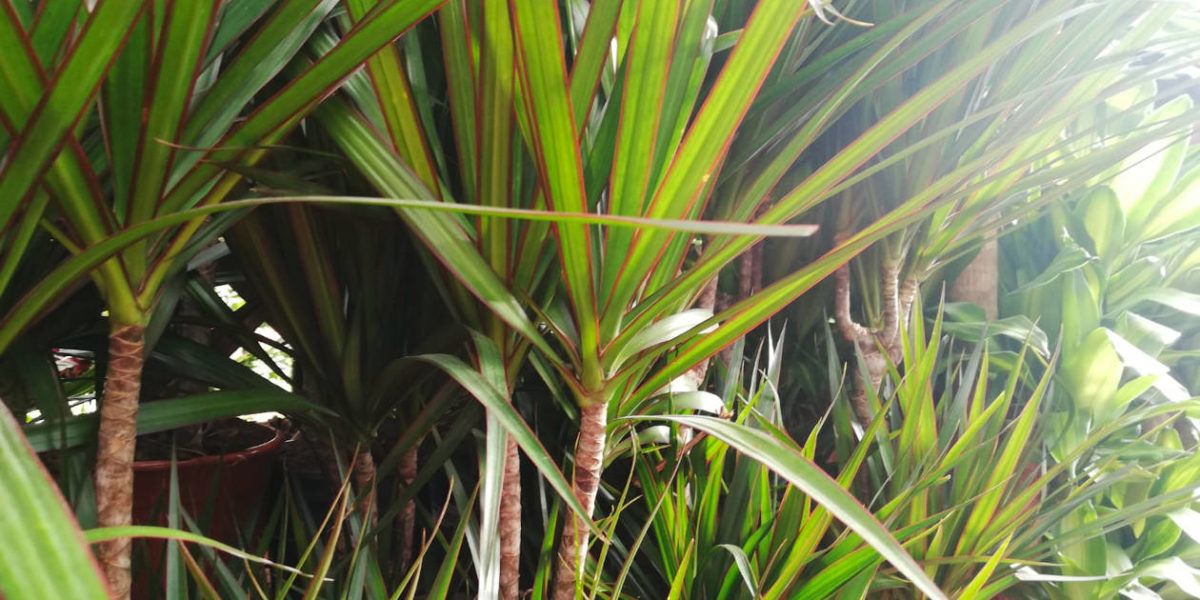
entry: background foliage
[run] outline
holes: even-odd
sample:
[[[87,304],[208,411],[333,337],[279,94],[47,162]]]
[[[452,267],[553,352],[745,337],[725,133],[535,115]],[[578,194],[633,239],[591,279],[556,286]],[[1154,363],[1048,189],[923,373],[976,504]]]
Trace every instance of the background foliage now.
[[[1190,144],[1200,32],[1195,8],[1171,1],[739,0],[624,1],[298,0],[0,1],[0,398],[23,425],[0,421],[0,471],[12,475],[0,530],[51,550],[6,553],[0,593],[14,600],[76,585],[78,598],[130,594],[129,536],[172,539],[154,587],[163,597],[446,598],[987,598],[1199,597],[1196,426],[1200,168]],[[170,529],[129,524],[135,436],[260,411],[286,414],[283,468],[234,549],[206,537],[207,516],[186,510],[174,476],[163,507]],[[61,499],[99,549],[105,585]],[[58,497],[33,458],[35,449],[50,466]]]

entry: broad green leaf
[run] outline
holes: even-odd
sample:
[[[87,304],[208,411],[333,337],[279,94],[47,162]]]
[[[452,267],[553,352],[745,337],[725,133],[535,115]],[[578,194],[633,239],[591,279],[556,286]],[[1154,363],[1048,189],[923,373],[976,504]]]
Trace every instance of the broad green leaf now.
[[[1084,343],[1084,338],[1092,333],[1101,324],[1101,291],[1097,285],[1093,285],[1096,280],[1095,270],[1089,271],[1085,268],[1071,271],[1065,278],[1061,289],[1062,321],[1062,343],[1064,355],[1069,357],[1076,345]]]
[[[1185,534],[1196,543],[1200,543],[1200,513],[1190,508],[1180,508],[1167,514],[1167,517]]]
[[[687,391],[680,393],[670,393],[658,396],[637,412],[644,414],[670,414],[676,410],[693,410],[705,412],[717,416],[725,410],[726,406],[720,396],[707,391]]]
[[[1169,375],[1170,368],[1128,341],[1115,332],[1106,328],[1105,331],[1112,346],[1126,367],[1141,376],[1152,376],[1156,377],[1154,387],[1164,394],[1168,400],[1176,402],[1188,399],[1190,395],[1185,387]],[[1109,411],[1119,410],[1124,407],[1110,406]]]
[[[103,600],[109,597],[107,586],[76,522],[61,494],[22,434],[15,420],[6,407],[0,405],[0,502],[5,508],[0,514],[0,535],[4,535],[5,543],[0,546],[0,593],[9,600],[41,600],[49,598],[77,598],[81,600]]]
[[[1095,254],[1109,261],[1121,247],[1124,231],[1124,215],[1118,198],[1111,188],[1103,186],[1093,190],[1082,201],[1082,217],[1084,228],[1091,239]]]
[[[1042,356],[1050,356],[1049,340],[1047,335],[1025,315],[1017,315],[989,322],[945,322],[942,327],[943,331],[967,342],[977,342],[982,341],[983,337],[1004,336],[1022,343],[1027,343]]]
[[[620,367],[628,357],[658,345],[674,340],[695,327],[710,319],[713,315],[710,309],[695,308],[665,317],[627,338],[620,338],[606,350],[604,363],[607,369],[614,370]]]
[[[1182,332],[1131,311],[1124,311],[1117,317],[1116,331],[1125,339],[1150,355],[1156,357],[1160,355],[1162,351],[1176,342],[1181,338]]]
[[[1174,288],[1160,287],[1144,288],[1134,293],[1119,306],[1126,308],[1132,308],[1143,302],[1152,302],[1192,316],[1200,316],[1200,295]]]
[[[1123,373],[1124,364],[1114,348],[1106,329],[1098,328],[1091,331],[1072,352],[1065,353],[1058,371],[1058,376],[1064,389],[1069,393],[1077,408],[1098,416],[1109,414],[1110,402],[1116,393]]]
[[[1106,298],[1106,310],[1112,313],[1119,313],[1134,307],[1141,300],[1140,296],[1163,285],[1167,276],[1166,266],[1160,257],[1152,255],[1145,255],[1133,261],[1107,277],[1105,293]]]
[[[1155,239],[1200,226],[1200,204],[1196,200],[1200,195],[1200,168],[1193,168],[1176,182],[1164,201],[1154,210],[1142,234],[1142,239]]]
[[[1146,576],[1170,581],[1178,586],[1180,590],[1194,598],[1200,597],[1200,570],[1192,567],[1177,556],[1150,564],[1138,570]]]
[[[1187,138],[1180,137],[1160,140],[1147,145],[1140,151],[1126,159],[1119,174],[1113,180],[1112,187],[1126,216],[1129,230],[1139,232],[1174,182],[1187,149]],[[1153,122],[1182,114],[1192,107],[1191,99],[1185,95],[1176,98],[1147,116],[1146,122]]]

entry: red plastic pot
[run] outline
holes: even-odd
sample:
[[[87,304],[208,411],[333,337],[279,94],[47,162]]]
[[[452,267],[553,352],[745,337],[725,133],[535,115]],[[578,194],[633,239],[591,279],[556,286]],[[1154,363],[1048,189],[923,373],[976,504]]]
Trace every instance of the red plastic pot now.
[[[262,500],[272,476],[275,460],[283,441],[283,436],[272,428],[260,424],[274,434],[269,440],[241,451],[177,461],[175,465],[178,481],[181,505],[191,518],[203,524],[203,535],[237,547],[244,545],[237,535]],[[134,477],[133,524],[166,526],[172,463],[168,460],[136,461],[133,466]],[[148,553],[148,562],[135,579],[131,596],[136,599],[151,598],[151,574],[160,573],[166,542],[160,539],[142,540]]]

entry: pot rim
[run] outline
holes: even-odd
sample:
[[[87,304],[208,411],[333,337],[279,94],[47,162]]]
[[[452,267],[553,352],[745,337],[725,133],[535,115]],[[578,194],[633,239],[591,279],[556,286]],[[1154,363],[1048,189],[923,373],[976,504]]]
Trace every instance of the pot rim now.
[[[204,456],[183,460],[175,461],[176,468],[195,467],[224,462],[240,462],[253,457],[269,453],[278,449],[283,444],[283,435],[278,429],[262,423],[250,422],[260,427],[270,429],[273,433],[272,439],[239,451]],[[171,469],[172,460],[147,460],[145,461],[133,461],[133,471],[153,471]]]

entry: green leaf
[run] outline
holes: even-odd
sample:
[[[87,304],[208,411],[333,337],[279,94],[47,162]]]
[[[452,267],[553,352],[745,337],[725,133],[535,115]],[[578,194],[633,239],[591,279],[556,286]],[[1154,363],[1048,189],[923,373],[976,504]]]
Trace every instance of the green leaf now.
[[[1141,238],[1140,231],[1175,180],[1187,150],[1187,137],[1160,139],[1149,144],[1125,160],[1121,166],[1121,170],[1113,180],[1112,187],[1126,216],[1129,230],[1140,233],[1134,237]],[[1183,95],[1162,106],[1146,117],[1145,122],[1154,122],[1183,114],[1191,108],[1192,103],[1189,97]]]
[[[1136,292],[1117,308],[1132,308],[1143,302],[1152,302],[1192,316],[1200,316],[1200,295],[1173,288],[1159,287],[1144,288]]]
[[[980,595],[980,591],[988,582],[1000,562],[1004,557],[1011,539],[1011,536],[1000,545],[959,596],[957,600],[974,600]]]
[[[400,54],[396,47],[389,45],[368,60],[367,68],[382,115],[394,147],[430,190],[436,191],[439,186],[434,161],[427,148],[426,141],[415,99],[406,77]],[[360,19],[369,8],[376,4],[376,0],[356,0],[347,3],[355,19]]]
[[[758,577],[753,568],[750,560],[745,551],[740,547],[730,544],[718,544],[717,547],[725,550],[732,555],[736,564],[738,571],[751,595],[757,597],[760,595],[758,582]]]
[[[1191,396],[1185,387],[1169,375],[1170,368],[1128,341],[1112,330],[1104,329],[1113,348],[1125,366],[1140,376],[1155,376],[1155,386],[1169,401],[1176,402],[1186,400]],[[1108,411],[1115,411],[1124,407],[1118,406],[1109,406]]]
[[[629,417],[633,419],[664,419],[692,427],[719,439],[774,471],[818,502],[865,540],[881,555],[912,581],[914,585],[930,598],[943,599],[948,598],[879,521],[842,487],[821,469],[804,457],[802,451],[792,445],[783,447],[779,440],[750,427],[711,417],[683,416],[660,416],[656,417]]]
[[[581,213],[589,212],[584,183],[582,159],[578,142],[579,136],[570,104],[567,71],[560,45],[558,4],[536,0],[513,0],[513,20],[516,31],[518,64],[530,128],[528,144],[531,148],[548,206],[557,211]],[[602,376],[599,358],[600,341],[597,312],[596,275],[593,271],[593,245],[588,228],[568,223],[555,226],[555,236],[569,297],[580,334],[580,349],[583,362],[582,383],[587,390],[598,389]]]
[[[1200,205],[1195,200],[1200,194],[1200,168],[1193,168],[1178,181],[1150,217],[1142,235],[1142,239],[1154,239],[1170,235],[1200,226]]]
[[[613,154],[608,213],[624,215],[642,215],[649,189],[655,179],[651,171],[659,129],[671,125],[660,123],[668,73],[671,66],[673,46],[680,3],[675,1],[637,3],[637,22],[626,57],[624,86],[620,106],[621,114]],[[608,232],[606,241],[607,255],[614,256],[628,248],[635,232],[627,231]],[[622,260],[605,261],[601,290],[612,290],[622,275]]]
[[[1196,543],[1200,543],[1200,512],[1185,507],[1169,512],[1167,516],[1179,529]]]
[[[674,340],[695,327],[710,319],[713,315],[710,309],[695,308],[665,317],[627,338],[619,338],[605,351],[604,362],[606,369],[613,370],[618,369],[628,357],[656,346]]]
[[[466,533],[472,520],[468,518],[462,518],[446,548],[445,558],[434,579],[428,597],[433,598],[444,598],[448,597],[450,587],[453,582],[454,568],[458,563],[456,559],[460,553]],[[473,505],[474,495],[472,495],[472,502],[468,505]]]
[[[107,586],[78,526],[65,501],[20,431],[16,421],[6,407],[0,405],[0,504],[5,507],[0,513],[0,533],[5,541],[0,547],[0,594],[9,600],[43,600],[49,598],[70,598],[84,600],[103,600],[109,597]]]
[[[330,414],[329,410],[302,397],[282,390],[256,390],[217,392],[145,403],[140,406],[137,417],[137,434],[148,434],[241,415],[265,412],[279,412],[293,415],[310,413],[315,416]],[[98,427],[98,415],[93,413],[74,417],[59,423],[52,422],[38,423],[26,426],[24,430],[35,450],[39,452],[76,446],[92,440]]]
[[[213,539],[194,533],[165,527],[136,525],[134,526],[120,526],[90,529],[83,534],[87,542],[93,544],[106,541],[128,538],[150,538],[188,542],[210,547],[244,560],[266,565],[291,573],[306,577],[312,577],[302,571],[238,549]]]
[[[574,511],[583,518],[584,522],[591,524],[594,534],[602,535],[592,521],[590,516],[576,498],[570,484],[541,444],[537,437],[509,402],[503,393],[490,385],[483,376],[456,357],[442,354],[427,354],[412,358],[430,363],[448,374],[488,410],[488,414],[494,416],[509,435],[513,436],[521,448],[551,485]]]
[[[1124,338],[1150,355],[1157,357],[1167,348],[1180,339],[1182,332],[1131,311],[1124,311],[1117,318],[1117,332]]]
[[[1091,331],[1072,352],[1065,354],[1059,369],[1058,374],[1064,388],[1075,402],[1075,406],[1097,416],[1109,414],[1110,401],[1117,392],[1123,371],[1124,364],[1114,348],[1106,329],[1098,328]]]
[[[41,179],[41,175],[63,145],[63,141],[90,105],[92,97],[125,39],[126,34],[141,12],[143,5],[137,2],[102,2],[91,16],[82,36],[76,41],[71,54],[59,72],[53,86],[42,95],[37,110],[23,115],[6,109],[10,122],[23,124],[19,133],[10,144],[5,165],[0,171],[0,224],[6,224],[26,196]],[[36,77],[31,80],[7,82],[21,89],[40,91],[42,84]],[[5,47],[5,62],[12,60],[7,56],[25,51]],[[5,13],[3,27],[13,26],[11,13]]]
[[[1004,336],[1022,343],[1026,343],[1043,357],[1050,356],[1049,340],[1047,334],[1036,325],[1026,315],[1018,315],[989,322],[943,322],[943,331],[964,341],[973,343],[982,341],[983,337]]]
[[[255,6],[255,2],[240,0],[225,6],[213,43],[214,48],[222,48],[236,32],[227,32],[227,26],[248,26],[241,19],[257,19],[255,12],[271,8],[269,4],[277,4],[268,19],[260,25],[257,34],[247,40],[234,56],[223,58],[218,76],[211,87],[200,98],[190,114],[180,137],[189,146],[204,148],[216,143],[251,100],[272,77],[276,76],[337,4],[336,0],[272,0],[265,6]],[[201,158],[201,152],[189,152],[181,156],[180,161],[185,166],[193,164]],[[242,11],[251,12],[243,17]]]
[[[1178,557],[1173,557],[1153,563],[1139,570],[1143,575],[1169,581],[1178,586],[1180,590],[1194,598],[1200,598],[1200,571],[1192,567]]]
[[[1082,219],[1084,228],[1091,240],[1095,254],[1109,261],[1121,247],[1125,226],[1124,217],[1118,197],[1109,187],[1103,186],[1095,189],[1086,196],[1082,202]]]
[[[84,3],[80,0],[66,0],[59,2],[47,3],[39,7],[39,14],[30,35],[30,41],[37,55],[39,62],[49,70],[55,65],[55,55],[64,45],[64,38],[70,33],[72,26],[80,15],[80,10]]]
[[[201,161],[185,175],[162,202],[162,211],[177,211],[191,206],[200,199],[198,195],[212,184],[213,179],[222,175],[222,164],[239,162],[249,154],[262,154],[248,151],[276,142],[318,104],[320,99],[334,89],[365,60],[443,4],[445,0],[415,0],[409,1],[387,0],[347,32],[338,44],[263,104],[222,139],[218,149],[206,153]],[[238,177],[226,174],[226,183],[204,193],[209,202],[219,201]]]
[[[706,391],[687,391],[680,393],[668,393],[657,397],[637,411],[642,414],[671,414],[675,411],[682,410],[692,410],[706,412],[716,416],[724,412],[726,405],[720,396]]]
[[[709,187],[734,133],[741,123],[766,75],[804,8],[802,3],[785,0],[759,2],[736,47],[692,123],[654,193],[645,213],[647,216],[681,218],[699,210],[701,199]],[[632,247],[620,258],[622,277],[616,280],[606,310],[616,312],[605,315],[605,324],[612,323],[625,313],[647,277],[654,277],[651,290],[676,277],[675,261],[661,259],[663,249],[674,237],[653,232],[642,232],[635,237]]]
[[[202,0],[176,2],[167,13],[161,32],[156,32],[163,42],[156,50],[155,71],[150,73],[139,132],[141,137],[133,173],[134,178],[128,205],[129,217],[126,223],[146,220],[154,215],[167,183],[177,149],[167,142],[176,142],[183,123],[181,116],[187,113],[211,31],[218,11],[216,3]]]
[[[1062,343],[1064,356],[1069,356],[1078,344],[1084,343],[1084,338],[1093,332],[1100,324],[1101,317],[1100,290],[1095,283],[1095,272],[1083,268],[1069,272],[1061,289],[1062,317]]]

